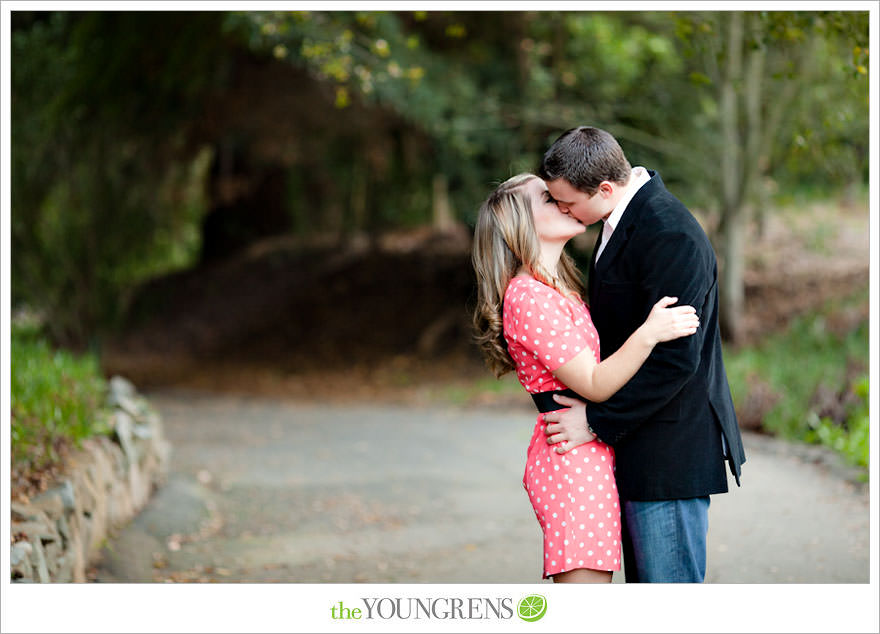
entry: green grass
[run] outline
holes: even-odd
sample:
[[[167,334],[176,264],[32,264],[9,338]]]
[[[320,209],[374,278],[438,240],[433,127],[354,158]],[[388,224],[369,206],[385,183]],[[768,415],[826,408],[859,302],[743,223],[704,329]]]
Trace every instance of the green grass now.
[[[767,431],[785,438],[827,445],[840,452],[851,463],[866,467],[868,463],[868,322],[867,317],[842,333],[828,327],[835,322],[835,315],[867,302],[867,290],[844,301],[834,301],[821,310],[797,319],[784,331],[772,334],[757,345],[725,351],[725,363],[735,403],[738,410],[751,398],[759,398],[754,391],[757,384],[762,383],[768,387],[776,400],[763,417],[762,427]],[[845,420],[839,421],[819,417],[814,399],[819,389],[839,394],[848,400]]]
[[[510,372],[498,379],[493,376],[487,367],[485,373],[478,378],[445,386],[437,393],[438,400],[455,405],[462,406],[497,397],[511,397],[522,396],[522,403],[529,403],[530,399],[517,379],[515,372]]]
[[[839,205],[842,200],[849,200],[859,204],[867,210],[870,196],[870,191],[867,181],[850,187],[827,188],[827,184],[814,182],[797,184],[781,185],[779,190],[772,196],[771,205],[775,208],[793,208],[802,210],[807,207],[814,205],[817,201],[826,201],[834,205]]]
[[[13,465],[24,470],[45,468],[59,461],[59,447],[71,443],[76,447],[87,437],[108,431],[107,412],[104,408],[107,392],[107,384],[100,372],[97,360],[93,355],[76,356],[66,350],[54,350],[34,327],[13,325],[11,332],[11,449]]]

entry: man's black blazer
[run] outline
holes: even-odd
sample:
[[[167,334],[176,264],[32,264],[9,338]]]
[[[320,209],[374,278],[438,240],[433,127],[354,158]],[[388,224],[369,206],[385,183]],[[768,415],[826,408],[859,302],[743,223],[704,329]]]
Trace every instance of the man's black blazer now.
[[[613,446],[616,456],[616,475],[620,498],[630,500],[662,500],[703,496],[728,491],[722,432],[727,442],[730,468],[738,484],[745,455],[723,363],[718,318],[717,264],[715,254],[706,234],[689,210],[666,189],[658,173],[650,171],[651,180],[641,187],[630,202],[597,263],[591,264],[588,285],[591,315],[600,337],[602,359],[614,353],[647,317],[655,302],[664,296],[678,297],[678,304],[695,306],[701,322],[696,335],[658,344],[644,365],[622,389],[604,403],[588,403],[587,420],[600,439]]]

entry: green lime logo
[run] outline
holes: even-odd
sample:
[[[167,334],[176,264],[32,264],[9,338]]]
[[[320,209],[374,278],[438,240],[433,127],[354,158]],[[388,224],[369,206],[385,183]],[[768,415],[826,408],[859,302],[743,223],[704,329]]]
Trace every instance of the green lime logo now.
[[[547,603],[545,597],[540,595],[530,595],[523,598],[518,605],[518,615],[523,621],[530,622],[534,622],[539,620],[545,615],[547,608]]]

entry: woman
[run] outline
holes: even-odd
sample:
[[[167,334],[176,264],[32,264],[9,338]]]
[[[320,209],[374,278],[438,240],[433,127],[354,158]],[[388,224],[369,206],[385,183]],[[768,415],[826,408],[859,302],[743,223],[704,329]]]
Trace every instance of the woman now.
[[[600,363],[598,336],[582,298],[584,288],[571,258],[563,250],[569,240],[587,230],[583,224],[557,207],[543,180],[531,174],[519,174],[502,183],[481,206],[475,230],[473,261],[478,283],[478,303],[474,317],[478,343],[496,377],[515,369],[521,383],[538,403],[552,392],[569,389],[596,403],[609,398],[635,374],[657,343],[694,334],[700,323],[693,306],[670,307],[677,298],[664,297],[657,302],[644,324],[612,355]],[[544,578],[552,577],[555,582],[611,582],[612,571],[620,569],[620,513],[613,471],[613,450],[590,434],[570,442],[577,447],[561,455],[547,444],[541,413],[532,434],[523,482],[544,534]]]

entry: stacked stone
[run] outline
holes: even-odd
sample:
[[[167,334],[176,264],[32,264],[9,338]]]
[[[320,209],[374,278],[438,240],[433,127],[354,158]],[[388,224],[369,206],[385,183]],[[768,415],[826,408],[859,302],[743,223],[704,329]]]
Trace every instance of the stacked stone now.
[[[164,437],[161,419],[129,381],[114,376],[110,382],[109,396],[112,436],[98,436],[83,441],[81,449],[74,453],[64,466],[64,479],[26,504],[13,502],[11,506],[11,574],[13,582],[85,582],[87,565],[96,557],[107,538],[130,521],[141,509],[166,478],[170,446]]]

